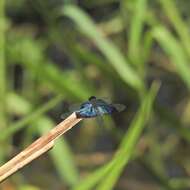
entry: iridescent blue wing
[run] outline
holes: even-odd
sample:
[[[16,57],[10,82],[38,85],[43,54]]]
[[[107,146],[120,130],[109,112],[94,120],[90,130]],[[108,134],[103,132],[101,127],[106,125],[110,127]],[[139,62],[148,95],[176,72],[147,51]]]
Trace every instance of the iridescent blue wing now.
[[[100,115],[106,114],[110,114],[114,112],[115,111],[117,111],[113,109],[116,109],[111,105],[113,104],[110,104],[101,99],[97,99],[96,103],[96,107],[97,105],[99,112],[102,114]]]
[[[110,112],[110,107],[107,106],[109,105],[98,105],[98,107],[99,113],[98,111],[99,115],[109,114]]]
[[[96,102],[96,104],[99,108],[100,112],[102,112],[104,114],[111,114],[115,112],[120,112],[124,110],[125,109],[125,105],[120,104],[116,104],[108,103],[101,99],[98,99]]]
[[[90,103],[91,102],[87,101],[83,103],[78,103],[70,105],[68,108],[69,111],[61,115],[62,120],[63,119],[66,118],[70,114],[74,112],[80,112],[84,115],[86,112],[88,118],[89,113],[90,115],[88,108]],[[87,109],[82,109],[85,108]]]
[[[115,107],[118,112],[120,112],[124,110],[125,110],[126,106],[122,104],[112,103],[111,99],[108,97],[104,97],[97,100],[99,101],[96,103],[101,105],[106,103],[107,104]]]

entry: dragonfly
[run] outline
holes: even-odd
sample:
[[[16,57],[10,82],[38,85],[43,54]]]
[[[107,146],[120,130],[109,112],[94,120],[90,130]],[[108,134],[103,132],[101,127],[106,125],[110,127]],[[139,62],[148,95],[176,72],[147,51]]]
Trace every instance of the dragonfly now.
[[[95,97],[96,96],[92,96],[88,99],[89,100],[85,102],[81,104],[80,104],[79,108],[75,109],[74,111],[76,115],[77,118],[92,118],[105,115],[106,114],[112,115],[111,114],[123,111],[125,109],[125,105],[120,104],[116,104],[110,103],[107,101],[103,99]]]

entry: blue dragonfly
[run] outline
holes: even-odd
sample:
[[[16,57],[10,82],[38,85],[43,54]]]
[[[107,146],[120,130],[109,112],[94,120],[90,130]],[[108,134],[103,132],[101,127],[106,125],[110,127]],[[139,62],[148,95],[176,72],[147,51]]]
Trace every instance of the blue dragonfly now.
[[[99,99],[94,96],[91,96],[87,101],[81,104],[80,109],[75,111],[77,118],[91,118],[101,116],[105,114],[110,114],[110,115],[117,112],[123,111],[125,108],[125,106],[120,104],[113,104],[109,103],[106,101],[102,99]]]
[[[123,111],[125,108],[125,106],[121,104],[114,104],[110,103],[107,101],[103,99],[96,98],[95,96],[91,96],[87,101],[81,104],[76,106],[72,106],[72,111],[74,111],[78,119],[79,118],[91,118],[95,117],[102,116],[106,114],[112,115],[111,114]]]

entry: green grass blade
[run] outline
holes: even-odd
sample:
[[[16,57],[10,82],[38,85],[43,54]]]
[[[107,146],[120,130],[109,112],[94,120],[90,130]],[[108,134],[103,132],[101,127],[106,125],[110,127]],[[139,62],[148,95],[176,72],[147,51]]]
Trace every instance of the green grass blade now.
[[[137,73],[132,68],[129,64],[125,58],[112,42],[105,37],[103,35],[97,28],[96,26],[89,16],[76,6],[68,5],[63,8],[63,13],[66,17],[67,16],[73,20],[77,25],[79,30],[81,31],[95,43],[102,53],[109,61],[112,66],[117,72],[120,77],[129,85],[135,89],[140,93],[144,90],[144,86],[143,82],[139,77]]]
[[[171,0],[160,0],[160,2],[164,10],[172,23],[174,27],[181,39],[182,43],[186,49],[188,53],[189,56],[190,54],[190,39],[189,35],[190,35],[189,31],[189,27],[188,26],[185,22],[181,15],[180,16],[179,10],[175,4],[175,1]]]
[[[97,189],[100,190],[109,190],[113,189],[113,188],[127,163],[128,163],[135,149],[135,146],[140,137],[140,135],[142,132],[149,118],[152,111],[152,106],[159,87],[158,83],[154,83],[149,93],[145,99],[141,107],[136,116],[131,124],[128,132],[125,136],[118,151],[118,153],[115,157],[116,161],[114,166],[112,169],[105,178]]]
[[[104,32],[105,33],[109,36],[110,35],[118,34],[122,32],[124,29],[124,25],[122,24],[122,20],[120,15],[115,15],[115,16],[110,18],[110,19],[105,21],[104,23],[104,21],[99,24],[98,23],[98,27],[100,27]]]
[[[151,31],[147,31],[146,33],[145,31],[143,42],[142,54],[143,62],[146,63],[150,57],[150,55],[152,48],[153,43],[153,39]],[[146,67],[146,64],[144,64],[144,67]],[[144,69],[145,71],[145,68]]]
[[[5,128],[6,124],[6,106],[5,102],[6,92],[6,72],[5,55],[5,20],[5,15],[4,11],[5,7],[5,2],[6,1],[2,0],[0,2],[0,123],[0,129],[1,129]]]
[[[131,24],[129,30],[130,30],[128,40],[129,38],[129,55],[130,59],[137,67],[138,68],[142,66],[141,51],[141,47],[142,41],[141,43],[142,37],[142,35],[144,24],[146,14],[147,4],[147,0],[136,0],[135,4],[134,13],[132,17]]]
[[[164,50],[169,57],[171,61],[171,64],[175,65],[176,71],[189,88],[190,88],[190,79],[189,75],[190,71],[189,62],[187,56],[184,51],[180,43],[181,42],[178,42],[166,28],[162,26],[158,26],[160,27],[155,27],[152,32],[153,36]]]
[[[5,52],[5,31],[6,27],[5,16],[5,0],[1,0],[0,3],[0,130],[6,129],[7,123],[6,104],[6,82],[7,84],[6,77],[6,71]],[[1,146],[2,147],[0,153],[0,163],[2,163],[4,159],[4,154],[6,150],[5,144],[4,142],[0,142],[2,143]]]
[[[73,48],[73,50],[75,54],[80,59],[87,64],[94,64],[104,75],[108,75],[108,77],[113,76],[111,77],[115,77],[115,72],[113,72],[113,70],[109,67],[105,67],[104,64],[106,60],[104,59],[100,56],[96,54],[87,48],[84,47],[84,46],[77,44],[75,44]]]
[[[122,170],[126,165],[131,157],[132,153],[134,152],[134,148],[146,123],[148,120],[151,113],[152,107],[153,102],[157,93],[159,87],[158,83],[154,83],[150,91],[144,99],[144,100],[141,107],[138,112],[130,126],[129,130],[124,137],[124,138],[117,152],[112,160],[107,164],[101,168],[96,171],[89,177],[87,179],[76,186],[75,190],[84,190],[93,189],[93,188],[100,180],[104,181],[100,184],[99,189],[110,189],[113,187],[117,180]]]
[[[13,113],[17,115],[24,115],[29,113],[30,111],[31,109],[32,111],[32,106],[30,104],[26,103],[26,102],[25,100],[24,102],[22,97],[18,95],[13,92],[11,94],[9,91],[7,99],[7,103],[8,111],[11,113]]]
[[[114,166],[115,160],[110,161],[108,164],[107,164],[98,169],[85,179],[79,183],[75,186],[74,186],[73,190],[86,190],[93,189],[94,186],[105,177],[105,176],[112,168]]]

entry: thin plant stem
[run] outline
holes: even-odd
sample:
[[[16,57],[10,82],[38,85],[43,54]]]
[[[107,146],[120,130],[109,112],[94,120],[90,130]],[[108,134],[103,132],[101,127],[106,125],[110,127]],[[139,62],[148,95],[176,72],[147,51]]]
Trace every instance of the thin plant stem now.
[[[37,158],[44,153],[53,148],[55,140],[59,138],[62,135],[73,127],[79,122],[83,119],[77,118],[75,113],[73,113],[63,121],[56,126],[46,134],[42,136],[39,138],[29,146],[13,158],[2,166],[0,168],[0,182],[1,182],[20,169],[31,162],[33,160]]]

